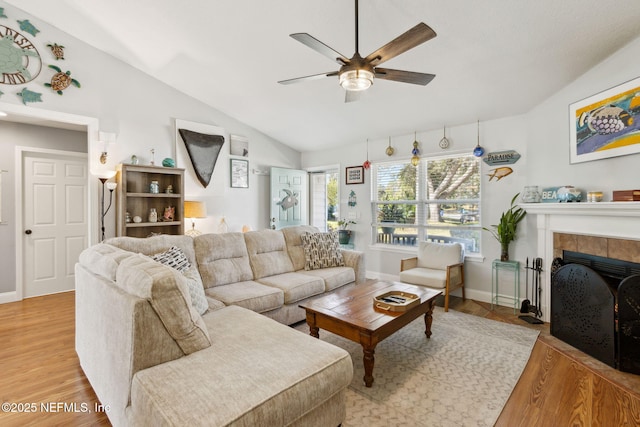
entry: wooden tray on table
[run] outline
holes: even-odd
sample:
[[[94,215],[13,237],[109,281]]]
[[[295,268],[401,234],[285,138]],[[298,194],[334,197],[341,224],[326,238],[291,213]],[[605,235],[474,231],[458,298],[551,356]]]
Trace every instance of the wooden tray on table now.
[[[420,296],[411,293],[400,291],[390,291],[374,297],[373,300],[374,308],[386,311],[400,312],[404,312],[417,305],[420,304]]]

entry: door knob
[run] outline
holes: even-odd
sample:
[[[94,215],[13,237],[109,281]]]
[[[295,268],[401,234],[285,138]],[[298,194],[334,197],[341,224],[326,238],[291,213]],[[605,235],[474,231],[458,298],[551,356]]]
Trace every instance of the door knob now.
[[[28,235],[32,234],[32,230],[31,229],[27,229],[26,231],[25,229],[25,234]]]

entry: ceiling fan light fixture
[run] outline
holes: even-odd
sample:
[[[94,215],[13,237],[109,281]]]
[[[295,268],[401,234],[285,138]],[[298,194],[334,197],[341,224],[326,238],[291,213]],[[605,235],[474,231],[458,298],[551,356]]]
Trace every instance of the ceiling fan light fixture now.
[[[374,74],[367,70],[360,69],[344,71],[339,77],[339,81],[342,88],[349,91],[362,91],[367,89],[373,84]]]

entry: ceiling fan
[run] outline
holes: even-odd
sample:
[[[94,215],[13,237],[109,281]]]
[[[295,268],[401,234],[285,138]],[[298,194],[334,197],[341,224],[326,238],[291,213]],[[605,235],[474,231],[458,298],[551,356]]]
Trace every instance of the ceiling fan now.
[[[298,33],[290,34],[291,37],[341,65],[338,71],[329,72],[279,81],[280,84],[290,84],[327,77],[338,76],[340,85],[346,90],[345,102],[356,101],[361,93],[372,85],[375,78],[419,85],[426,85],[434,78],[435,74],[430,74],[383,68],[378,66],[383,63],[435,37],[435,31],[422,22],[412,28],[364,58],[360,55],[358,47],[358,0],[355,0],[355,54],[349,59],[307,33]]]

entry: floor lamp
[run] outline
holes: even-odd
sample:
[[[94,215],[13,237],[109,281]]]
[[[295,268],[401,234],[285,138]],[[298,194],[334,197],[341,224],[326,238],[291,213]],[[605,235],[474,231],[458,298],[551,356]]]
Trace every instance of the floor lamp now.
[[[110,208],[112,204],[112,200],[113,192],[117,187],[117,183],[113,182],[106,182],[115,175],[115,171],[111,171],[97,176],[102,184],[101,197],[101,241],[104,241],[105,237],[105,230],[104,219]],[[105,203],[105,184],[110,193],[109,196],[109,204],[105,211],[104,201]]]
[[[206,218],[207,214],[206,208],[206,204],[201,201],[184,201],[184,218],[190,218],[192,223],[192,228],[184,233],[187,235],[193,237],[197,236],[203,233],[195,229],[195,218]]]

